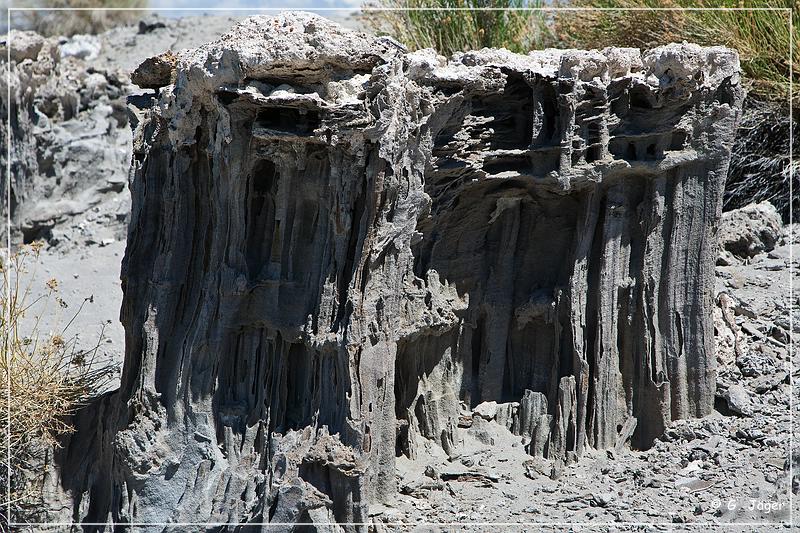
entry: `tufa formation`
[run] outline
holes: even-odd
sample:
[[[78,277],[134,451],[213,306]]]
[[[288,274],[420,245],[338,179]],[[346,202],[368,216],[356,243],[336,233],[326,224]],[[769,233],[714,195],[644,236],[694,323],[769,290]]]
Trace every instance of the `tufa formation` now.
[[[498,423],[520,436],[530,454],[552,460],[554,475],[588,448],[647,448],[671,420],[710,414],[715,394],[712,311],[717,232],[725,176],[743,95],[735,51],[684,44],[650,50],[536,51],[526,56],[489,48],[444,59],[427,50],[410,53],[392,40],[349,31],[316,16],[298,13],[248,19],[214,43],[144,63],[133,76],[157,91],[130,98],[135,116],[131,220],[122,275],[126,354],[120,387],[76,415],[77,431],[57,456],[67,518],[89,522],[368,523],[368,504],[391,501],[396,490],[395,456],[423,459],[425,439],[457,457],[461,433],[473,423]]]
[[[3,199],[0,203],[0,240],[5,244],[8,237],[6,219],[11,223],[11,241],[13,246],[45,239],[51,245],[63,243],[74,248],[76,243],[71,243],[59,226],[74,217],[83,217],[104,199],[123,191],[126,184],[131,138],[124,96],[132,89],[122,71],[97,67],[93,63],[93,39],[85,35],[86,41],[77,38],[61,43],[56,38],[45,38],[29,31],[11,31],[9,35],[0,36],[0,67],[4,72],[0,79],[0,189]],[[118,217],[123,220],[127,213],[121,212]]]

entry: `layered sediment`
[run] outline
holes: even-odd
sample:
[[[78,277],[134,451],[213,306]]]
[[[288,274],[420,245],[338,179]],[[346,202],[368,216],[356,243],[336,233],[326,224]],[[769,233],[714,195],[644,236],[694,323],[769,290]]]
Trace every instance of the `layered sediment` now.
[[[712,312],[716,238],[726,171],[743,96],[735,51],[684,44],[650,50],[538,51],[525,55],[488,49],[442,58],[429,51],[410,53],[390,39],[350,32],[311,14],[249,18],[216,42],[144,63],[131,79],[155,91],[132,99],[135,117],[131,220],[123,269],[126,354],[121,386],[76,416],[77,432],[57,457],[71,518],[88,522],[368,522],[368,504],[391,500],[396,491],[395,456],[418,457],[427,439],[454,457],[474,411],[519,435],[531,454],[552,459],[556,471],[590,448],[648,447],[671,420],[707,415],[713,408],[715,389]]]

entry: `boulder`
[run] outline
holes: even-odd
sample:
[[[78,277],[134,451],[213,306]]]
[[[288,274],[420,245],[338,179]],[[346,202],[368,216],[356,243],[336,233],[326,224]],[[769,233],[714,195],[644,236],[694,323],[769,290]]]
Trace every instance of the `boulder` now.
[[[9,55],[12,62],[17,63],[27,60],[35,61],[46,42],[46,39],[37,33],[32,31],[26,31],[12,30],[3,38],[3,42],[0,45],[1,58],[5,59]]]
[[[743,416],[751,416],[752,414],[751,400],[746,390],[742,385],[734,384],[729,387],[723,392],[722,397],[725,401],[729,410],[735,414]]]
[[[480,404],[473,409],[473,414],[481,417],[487,420],[494,420],[496,416],[498,410],[498,406],[497,402],[491,401],[493,402],[484,402]]]
[[[723,252],[728,252],[739,258],[750,258],[761,253],[772,251],[778,243],[783,235],[783,224],[779,213],[771,203],[765,201],[755,204],[751,204],[744,207],[723,213],[719,234],[720,244]]]

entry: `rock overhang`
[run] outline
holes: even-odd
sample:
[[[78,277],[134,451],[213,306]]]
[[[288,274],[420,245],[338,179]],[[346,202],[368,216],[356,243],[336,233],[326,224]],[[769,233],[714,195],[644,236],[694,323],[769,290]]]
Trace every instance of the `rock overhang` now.
[[[551,82],[557,94],[599,92],[614,100],[620,90],[635,93],[641,107],[649,110],[684,103],[706,90],[727,93],[725,85],[739,88],[740,65],[736,51],[722,47],[706,47],[685,43],[660,46],[644,52],[634,48],[609,48],[589,51],[549,49],[518,54],[500,48],[457,53],[448,60],[430,49],[410,52],[388,37],[376,37],[341,27],[315,14],[288,12],[275,17],[258,16],[247,19],[217,41],[177,54],[171,78],[163,93],[171,96],[165,101],[164,116],[169,119],[175,145],[191,145],[194,141],[193,110],[208,98],[240,99],[257,107],[292,108],[300,115],[314,114],[319,131],[307,130],[307,137],[317,137],[318,142],[335,142],[344,137],[329,128],[324,135],[326,117],[348,115],[372,139],[382,130],[364,106],[367,86],[398,82],[392,73],[402,73],[403,83],[415,83],[423,92],[420,96],[420,125],[425,125],[429,109],[456,95],[504,93],[509,76],[533,85],[537,80]],[[561,176],[551,175],[540,181],[548,188],[565,191],[599,180],[597,166],[579,169],[559,167]],[[692,159],[691,146],[664,154],[675,143],[663,141],[657,158],[637,158],[640,169],[658,172]],[[608,163],[612,169],[623,171],[631,165],[617,159]],[[734,116],[732,96],[724,96],[729,118]],[[724,104],[715,113],[726,115]]]
[[[601,84],[628,75],[638,78],[662,89],[676,83],[683,83],[697,88],[715,86],[728,77],[737,84],[740,67],[737,51],[721,46],[704,47],[684,42],[664,45],[643,52],[636,48],[606,48],[602,50],[570,50],[556,49],[534,50],[525,55],[502,49],[488,49],[456,53],[448,60],[431,49],[409,52],[403,45],[388,37],[378,37],[344,28],[316,14],[300,12],[287,12],[274,17],[263,15],[248,18],[219,39],[197,48],[180,52],[177,68],[192,77],[209,78],[225,83],[250,79],[281,78],[281,72],[302,81],[327,78],[326,72],[341,70],[368,73],[375,67],[395,58],[405,58],[409,73],[414,80],[432,76],[436,81],[469,80],[475,76],[469,67],[496,67],[553,78],[573,79],[588,82],[598,78]]]

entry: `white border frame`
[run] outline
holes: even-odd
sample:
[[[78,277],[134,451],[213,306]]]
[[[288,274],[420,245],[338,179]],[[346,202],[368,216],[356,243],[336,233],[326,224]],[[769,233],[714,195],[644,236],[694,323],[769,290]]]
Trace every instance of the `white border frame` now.
[[[603,527],[627,528],[634,527],[666,527],[670,530],[714,527],[732,529],[765,526],[784,527],[788,525],[791,531],[794,526],[794,517],[792,483],[794,466],[791,460],[794,443],[794,329],[792,308],[794,299],[793,274],[794,265],[793,198],[794,163],[792,118],[793,114],[793,77],[794,25],[792,8],[765,7],[669,8],[630,7],[626,8],[572,7],[500,8],[381,8],[373,7],[329,8],[270,7],[258,8],[235,7],[197,8],[17,8],[8,6],[7,12],[7,30],[10,37],[12,12],[37,11],[102,11],[193,12],[206,13],[219,12],[260,14],[266,12],[297,11],[318,12],[433,11],[532,11],[547,12],[570,11],[576,12],[587,11],[780,11],[788,15],[789,29],[789,259],[789,404],[790,418],[788,458],[789,468],[787,489],[789,498],[789,521],[724,523],[720,522],[695,522],[680,524],[669,522],[425,522],[372,522],[336,523],[336,525],[368,526],[379,524],[390,527],[451,526],[556,527],[579,526],[589,529]],[[178,522],[169,523],[127,522],[49,522],[21,523],[11,522],[11,502],[9,497],[6,512],[9,527],[44,526],[52,527],[61,526],[75,527],[88,526],[129,526],[132,532],[138,527],[168,526],[243,527],[277,527],[307,525],[335,525],[331,524],[300,523]],[[7,187],[5,200],[7,232],[6,247],[3,251],[7,258],[11,258],[11,216],[10,211],[11,181],[11,49],[10,40],[7,49],[7,130],[6,165]],[[11,388],[9,379],[6,383],[7,401],[6,426],[7,470],[7,494],[10,495],[11,471]],[[10,287],[6,286],[6,302],[10,305]],[[6,350],[6,367],[10,367],[10,352]],[[7,304],[2,311],[7,319],[10,310]]]

